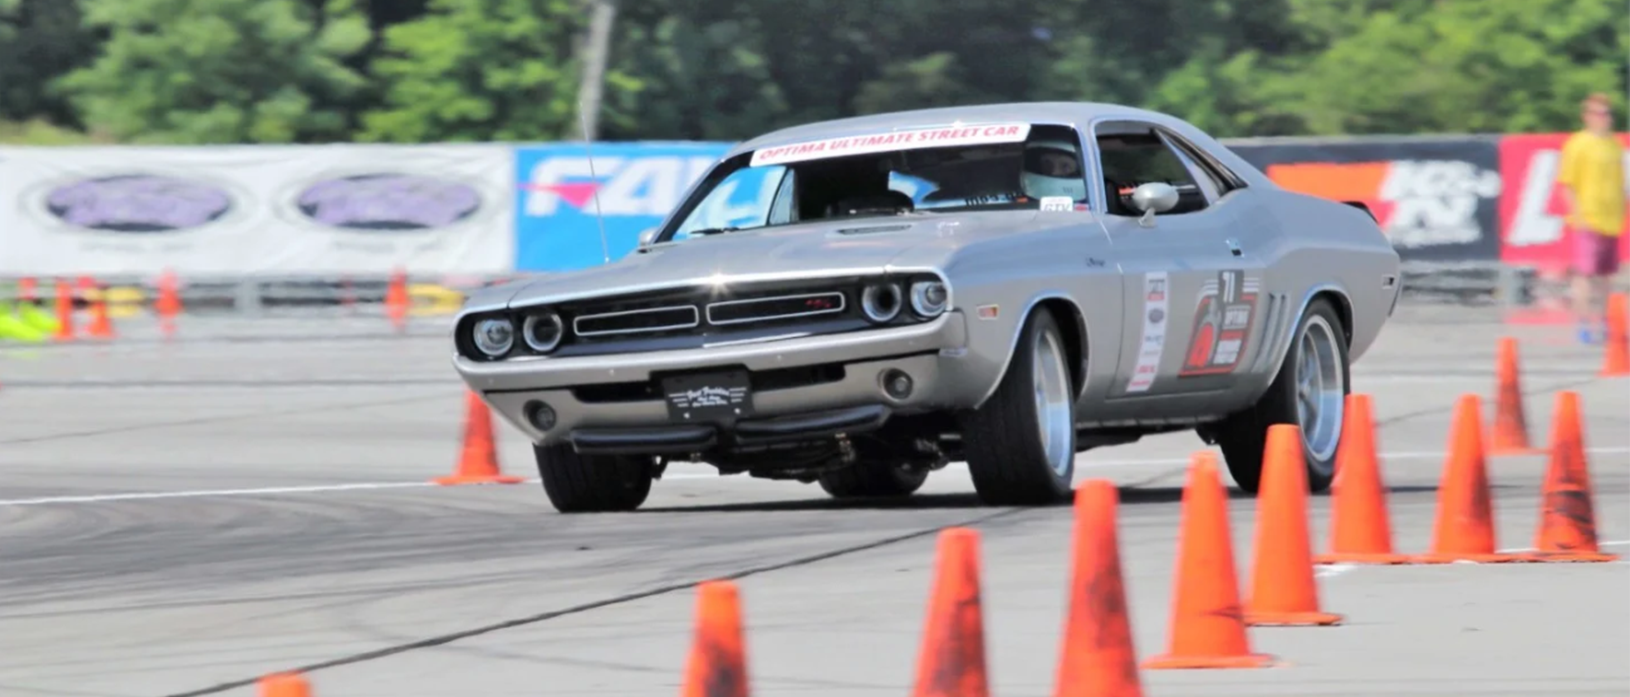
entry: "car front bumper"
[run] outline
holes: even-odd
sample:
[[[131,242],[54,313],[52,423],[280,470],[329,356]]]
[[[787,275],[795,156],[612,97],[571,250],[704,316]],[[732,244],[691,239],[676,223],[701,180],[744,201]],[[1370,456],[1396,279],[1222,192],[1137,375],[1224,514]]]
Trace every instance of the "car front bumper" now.
[[[875,428],[896,413],[911,413],[958,405],[984,395],[983,385],[970,385],[957,379],[967,344],[965,315],[955,311],[921,325],[836,335],[815,336],[683,350],[559,358],[531,358],[489,363],[455,357],[455,367],[467,383],[505,419],[536,443],[571,442],[582,452],[698,452],[727,439],[739,444],[766,443]],[[655,380],[664,374],[744,367],[754,378],[751,415],[733,423],[676,423]],[[906,372],[914,386],[909,396],[898,399],[884,391],[882,375],[891,369]],[[532,414],[538,404],[547,405],[555,422],[546,430],[533,423]]]

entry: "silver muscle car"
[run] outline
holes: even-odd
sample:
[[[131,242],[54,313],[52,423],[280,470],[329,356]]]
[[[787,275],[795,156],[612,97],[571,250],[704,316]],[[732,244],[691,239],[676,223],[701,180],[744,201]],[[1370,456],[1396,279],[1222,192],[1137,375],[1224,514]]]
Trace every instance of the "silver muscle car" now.
[[[818,483],[835,497],[910,495],[947,462],[965,462],[981,500],[998,505],[1047,504],[1069,496],[1077,452],[1185,429],[1220,447],[1235,482],[1247,492],[1258,488],[1267,425],[1292,422],[1302,429],[1311,488],[1322,491],[1331,483],[1352,362],[1369,348],[1399,300],[1399,257],[1364,207],[1289,192],[1189,123],[1162,113],[1098,103],[1027,103],[930,109],[829,121],[780,130],[737,145],[696,182],[675,210],[626,257],[602,266],[495,286],[473,295],[455,321],[456,369],[472,389],[533,442],[543,487],[563,513],[639,508],[669,461],[705,462],[726,473]],[[747,174],[770,184],[748,223],[710,227],[708,214]]]

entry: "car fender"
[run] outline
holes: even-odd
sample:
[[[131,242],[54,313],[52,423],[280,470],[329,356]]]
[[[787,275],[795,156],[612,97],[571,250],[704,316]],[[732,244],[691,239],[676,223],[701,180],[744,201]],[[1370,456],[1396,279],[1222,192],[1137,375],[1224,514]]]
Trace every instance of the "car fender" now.
[[[1088,370],[1092,353],[1088,338],[1091,334],[1084,314],[1073,296],[1061,289],[1046,289],[1031,294],[1024,303],[1020,312],[1003,322],[1006,335],[1006,351],[984,391],[971,406],[976,409],[984,405],[996,392],[1011,366],[1028,319],[1041,303],[1051,300],[1057,300],[1067,304],[1071,309],[1074,321],[1077,345],[1080,349],[1080,362],[1073,369],[1071,378],[1078,382],[1074,390],[1073,399],[1079,401],[1086,388]]]

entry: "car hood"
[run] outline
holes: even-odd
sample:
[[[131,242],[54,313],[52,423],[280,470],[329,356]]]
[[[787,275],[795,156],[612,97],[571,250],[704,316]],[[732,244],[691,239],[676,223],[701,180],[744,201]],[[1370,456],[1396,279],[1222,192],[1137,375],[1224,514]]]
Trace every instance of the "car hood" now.
[[[892,266],[918,269],[943,267],[960,249],[995,236],[1008,237],[1030,231],[1094,222],[1089,214],[1079,213],[1063,218],[1032,212],[999,211],[950,214],[928,213],[898,217],[860,218],[718,234],[638,250],[613,263],[561,273],[548,273],[520,285],[508,301],[512,306],[557,302],[578,298],[619,294],[648,288],[766,277],[879,273]]]

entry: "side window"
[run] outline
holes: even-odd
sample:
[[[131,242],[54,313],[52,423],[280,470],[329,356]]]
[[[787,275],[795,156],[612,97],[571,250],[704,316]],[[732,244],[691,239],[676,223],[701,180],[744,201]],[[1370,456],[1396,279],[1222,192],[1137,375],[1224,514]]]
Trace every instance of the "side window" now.
[[[1194,176],[1204,188],[1208,189],[1209,199],[1213,201],[1234,190],[1245,187],[1244,182],[1212,157],[1179,135],[1163,129],[1161,133],[1166,142],[1180,154]]]
[[[1121,128],[1097,136],[1109,214],[1135,217],[1140,214],[1131,205],[1131,193],[1139,185],[1152,182],[1164,182],[1176,188],[1180,197],[1178,205],[1162,215],[1177,215],[1202,210],[1208,206],[1208,198],[1182,157],[1167,144],[1152,127],[1131,129]]]

